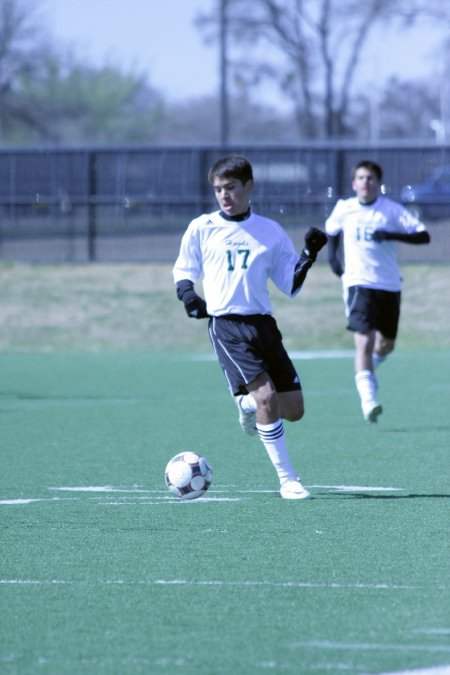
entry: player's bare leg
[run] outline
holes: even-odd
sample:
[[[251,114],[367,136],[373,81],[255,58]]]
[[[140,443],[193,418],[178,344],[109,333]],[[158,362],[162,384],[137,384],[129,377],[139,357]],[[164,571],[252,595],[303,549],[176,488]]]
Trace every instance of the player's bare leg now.
[[[302,485],[291,463],[288,452],[282,417],[294,421],[300,419],[303,415],[304,409],[302,391],[277,393],[271,379],[267,373],[263,372],[251,383],[246,386],[257,406],[256,413],[256,428],[259,436],[264,445],[280,481],[280,494],[285,499],[305,499],[311,496]]]
[[[302,392],[301,390],[294,390],[296,391],[283,392],[278,394],[278,403],[281,418],[292,422],[301,420],[304,415],[304,402]]]
[[[395,346],[395,340],[386,338],[383,334],[377,331],[375,335],[375,341],[373,351],[373,358],[372,356],[374,370],[385,361],[388,355],[394,350]]]

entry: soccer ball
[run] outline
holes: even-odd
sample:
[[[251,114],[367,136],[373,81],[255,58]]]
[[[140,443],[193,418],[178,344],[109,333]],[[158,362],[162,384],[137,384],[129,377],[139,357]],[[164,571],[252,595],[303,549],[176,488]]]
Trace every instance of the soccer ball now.
[[[165,470],[165,482],[170,491],[183,500],[195,499],[203,495],[210,486],[212,478],[212,468],[206,459],[202,456],[194,452],[186,451],[175,455],[168,463]]]

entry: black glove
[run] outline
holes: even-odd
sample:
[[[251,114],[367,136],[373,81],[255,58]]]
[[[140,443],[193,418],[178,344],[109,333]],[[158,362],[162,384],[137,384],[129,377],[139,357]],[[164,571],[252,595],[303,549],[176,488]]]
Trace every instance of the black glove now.
[[[311,226],[308,230],[305,236],[305,254],[309,257],[314,261],[316,260],[318,252],[323,248],[327,242],[327,237],[325,233],[319,229]]]
[[[382,241],[394,239],[394,238],[396,238],[391,235],[394,234],[382,229],[380,230],[375,230],[372,235],[372,239],[376,242],[382,242]]]
[[[183,280],[176,283],[177,296],[184,304],[187,315],[191,318],[201,319],[209,316],[207,312],[205,300],[198,295],[195,291],[193,282],[189,280]]]
[[[314,263],[313,259],[303,250],[299,259],[294,269],[294,274],[293,283],[291,291],[291,294],[293,294],[303,285],[308,271]]]
[[[308,271],[317,258],[317,254],[327,242],[327,238],[326,234],[317,228],[311,227],[308,230],[305,236],[305,246],[295,267],[293,283],[291,294],[292,294],[302,286]]]
[[[375,230],[372,235],[372,239],[377,242],[388,241],[398,241],[411,244],[422,244],[429,243],[431,239],[429,233],[425,230],[410,233],[400,232],[392,232],[380,229],[382,230]]]

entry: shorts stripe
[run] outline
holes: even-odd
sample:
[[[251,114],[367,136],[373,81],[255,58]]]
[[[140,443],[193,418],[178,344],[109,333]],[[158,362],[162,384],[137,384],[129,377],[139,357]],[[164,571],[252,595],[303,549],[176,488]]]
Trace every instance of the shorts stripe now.
[[[224,365],[225,358],[220,358],[216,348],[216,344],[221,347],[222,352],[227,358],[230,363],[236,368],[245,380],[245,375],[238,363],[233,359],[229,352],[226,348],[222,341],[217,337],[213,340],[211,336],[213,331],[216,336],[215,323],[216,319],[213,316],[209,331],[211,340],[214,350],[219,361],[223,367],[223,371],[228,383],[230,390],[232,390],[232,385],[227,373],[225,363]]]
[[[346,308],[346,314],[347,318],[349,317],[356,304],[358,297],[359,293],[359,289],[357,287],[356,289],[353,296],[352,301],[349,305],[349,290],[347,287],[346,292],[345,302]]]

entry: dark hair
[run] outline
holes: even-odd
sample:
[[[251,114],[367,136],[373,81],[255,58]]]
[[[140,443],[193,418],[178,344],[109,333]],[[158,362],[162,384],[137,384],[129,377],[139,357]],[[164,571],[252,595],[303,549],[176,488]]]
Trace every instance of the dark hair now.
[[[375,162],[371,160],[362,160],[355,165],[352,170],[352,179],[354,179],[356,172],[359,168],[364,168],[373,172],[376,176],[379,182],[381,183],[383,176],[383,172],[381,166]]]
[[[245,157],[237,155],[230,155],[216,161],[209,171],[208,176],[209,183],[213,183],[215,177],[224,178],[234,178],[240,180],[242,184],[246,184],[249,180],[253,179],[252,167],[249,161]]]

